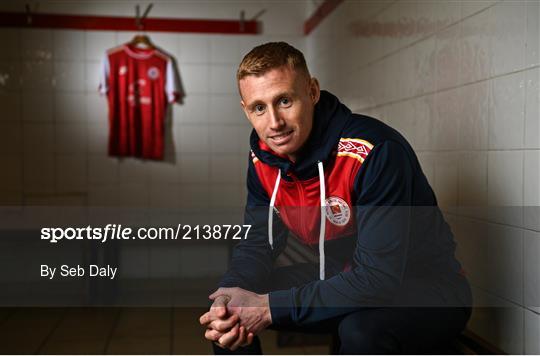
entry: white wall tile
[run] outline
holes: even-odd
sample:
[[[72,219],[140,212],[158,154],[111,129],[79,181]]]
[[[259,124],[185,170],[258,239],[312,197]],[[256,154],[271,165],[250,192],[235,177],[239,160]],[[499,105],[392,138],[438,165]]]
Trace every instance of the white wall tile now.
[[[209,151],[209,131],[208,126],[204,125],[187,125],[187,124],[182,127],[174,128],[179,134],[179,140],[175,143],[182,153],[205,153]]]
[[[469,1],[465,1],[461,2],[462,12],[462,18],[463,18],[476,14],[481,11],[486,12],[487,12],[487,8],[491,6],[497,2],[497,0],[467,0]]]
[[[540,151],[537,150],[533,151],[524,151],[524,210],[524,227],[540,231]]]
[[[490,151],[488,154],[488,199],[490,219],[497,222],[519,226],[521,226],[522,220],[523,192],[523,152],[519,151]]]
[[[436,51],[435,55],[436,67],[435,71],[436,75],[436,86],[438,90],[455,86],[459,84],[460,76],[461,53],[460,38],[460,25],[456,24],[436,34]]]
[[[21,94],[17,92],[9,92],[0,92],[0,106],[2,109],[2,115],[0,115],[0,121],[11,121],[16,122],[21,119]]]
[[[52,122],[54,118],[53,117],[54,97],[51,92],[43,91],[24,91],[22,94],[22,99],[25,104],[22,107],[22,119],[26,122]]]
[[[487,10],[465,20],[461,24],[461,62],[460,67],[461,83],[465,83],[472,82],[488,78],[491,73],[491,61],[492,59],[490,38],[492,34],[492,29],[493,25],[491,21],[490,11]]]
[[[96,90],[86,93],[86,116],[89,123],[108,123],[108,104],[107,97],[98,94]]]
[[[210,249],[205,246],[190,246],[181,250],[180,251],[180,269],[182,277],[220,276],[227,268],[229,257],[229,253],[227,247],[223,245],[219,246],[215,245]],[[212,261],[212,263],[200,263],[204,260],[199,257],[201,256],[205,256],[204,261]]]
[[[77,155],[70,154],[66,155],[56,155],[56,172],[55,176],[56,180],[56,188],[58,192],[77,192],[86,191],[87,185],[87,162],[86,155]]]
[[[524,335],[525,339],[524,344],[524,353],[529,355],[540,354],[540,315],[528,310],[524,311],[525,322],[525,326]]]
[[[28,123],[24,125],[24,152],[32,154],[41,154],[45,153],[54,152],[55,135],[54,128],[54,124],[50,123]]]
[[[102,67],[101,66],[101,62],[95,61],[89,61],[85,63],[85,75],[83,84],[86,92],[91,93],[97,93],[99,88],[100,80],[100,75]]]
[[[245,114],[240,105],[240,95],[213,95],[210,97],[209,110],[209,121],[217,123],[230,123],[243,124],[246,120]]]
[[[539,68],[527,71],[524,73],[526,85],[525,92],[526,90],[525,105],[525,135],[524,148],[540,148],[540,109],[539,111],[540,103],[540,70]]]
[[[179,57],[176,59],[181,63],[190,63],[195,64],[210,63],[210,40],[208,36],[200,35],[185,35],[181,37],[179,53]],[[181,64],[182,68],[186,68],[186,66]]]
[[[50,61],[53,56],[53,46],[52,31],[43,29],[25,29],[20,31],[21,41],[21,54],[23,59],[32,60]]]
[[[210,154],[182,154],[179,161],[180,177],[180,181],[183,183],[205,183],[209,181],[210,173]]]
[[[183,76],[183,84],[187,95],[194,94],[205,94],[209,92],[210,86],[209,77],[210,68],[208,65],[200,64],[183,64],[181,68]]]
[[[0,41],[3,45],[2,46],[2,50],[0,53],[0,60],[20,60],[21,56],[21,41],[20,30],[11,28],[2,28],[0,31]]]
[[[23,152],[23,134],[19,123],[10,123],[0,122],[0,132],[2,132],[4,136],[2,140],[0,140],[0,153],[4,154],[7,153],[18,153]]]
[[[77,122],[86,121],[87,117],[87,99],[84,93],[78,93],[74,92],[70,93],[66,92],[59,92],[54,95],[55,104],[54,102],[55,118],[56,122]]]
[[[166,162],[148,162],[148,168],[150,171],[150,181],[153,183],[179,183],[180,179],[180,166]]]
[[[91,153],[106,153],[108,150],[108,146],[109,128],[107,122],[97,122],[95,123],[88,123],[88,151]]]
[[[210,193],[210,201],[211,207],[218,209],[227,209],[244,206],[245,202],[245,198],[239,194],[241,190],[240,185],[236,184],[212,184],[209,189]]]
[[[174,107],[173,116],[173,125],[176,127],[182,126],[186,123],[207,123],[209,120],[209,103],[212,98],[205,94],[189,94],[184,100],[183,105],[177,106]]]
[[[487,205],[488,199],[488,191],[487,152],[478,151],[462,152],[459,159],[459,184],[458,182],[459,192],[458,198],[459,206],[459,213],[463,215],[481,218],[486,218]]]
[[[490,308],[475,308],[468,326],[471,330],[484,339],[509,354],[523,354],[524,341],[524,332],[523,328],[524,320],[524,314],[522,308],[495,296],[487,293],[477,288],[473,288],[473,292],[475,303],[482,306],[494,306]]]
[[[212,93],[233,94],[238,92],[236,78],[236,72],[237,64],[232,65],[226,64],[216,64],[210,66],[210,92]]]
[[[115,47],[116,43],[116,37],[114,32],[106,31],[85,31],[85,59],[95,61],[101,61],[105,54],[108,49]]]
[[[180,274],[181,254],[181,248],[172,248],[169,246],[158,246],[154,245],[149,248],[149,278],[167,278],[176,277]],[[200,262],[195,261],[196,265],[200,264]]]
[[[93,186],[89,185],[88,192],[88,205],[91,207],[107,207],[116,206],[120,203],[118,194],[118,190],[116,185],[97,185]],[[110,218],[110,214],[104,213],[107,215],[105,216],[98,215],[94,216],[90,216],[91,219],[101,220],[101,223],[107,223]],[[91,181],[91,171],[89,177],[89,182]]]
[[[493,111],[489,124],[489,148],[496,149],[504,149],[521,148],[523,145],[525,94],[525,84],[523,72],[492,79],[492,98],[491,100]]]
[[[31,62],[29,61],[21,62],[20,73],[21,87],[24,89],[30,89],[41,90],[45,91],[50,90],[53,86],[53,69],[52,62],[48,61],[41,61],[43,62],[35,61]]]
[[[212,183],[234,183],[241,184],[240,165],[240,160],[238,154],[234,155],[230,154],[224,155],[217,155],[215,154],[210,157],[210,175]]]
[[[488,121],[490,114],[489,96],[490,90],[489,82],[484,81],[474,84],[465,86],[460,89],[461,112],[458,116],[459,131],[458,140],[458,146],[460,150],[483,149],[487,149],[488,145]]]
[[[180,197],[180,185],[164,183],[159,183],[150,186],[150,197],[149,206],[153,208],[178,208],[181,206]]]
[[[416,83],[416,94],[430,93],[435,91],[436,85],[435,71],[436,65],[435,48],[435,36],[431,36],[416,44],[413,48],[415,56],[414,61],[415,69],[414,74],[415,78],[414,83]]]
[[[492,62],[492,74],[493,76],[507,73],[524,68],[525,44],[525,33],[526,23],[525,2],[521,1],[511,1],[509,2],[501,2],[491,8],[493,31],[491,38],[491,44],[493,53]]]
[[[414,100],[415,108],[415,121],[416,119],[415,128],[416,134],[414,146],[415,150],[418,151],[426,150],[435,148],[436,139],[434,132],[436,112],[435,101],[435,95],[426,95],[428,96],[423,96]]]
[[[25,192],[36,192],[52,193],[54,189],[55,162],[53,153],[45,153],[37,152],[39,153],[25,154],[24,159],[24,188]]]
[[[87,139],[87,123],[63,123],[56,125],[55,150],[58,153],[77,153],[81,154],[88,152]]]
[[[488,224],[487,264],[489,271],[486,276],[486,289],[495,294],[523,306],[523,230],[496,224]]]
[[[458,148],[458,132],[462,106],[460,92],[460,88],[437,93],[435,97],[436,113],[435,117],[430,119],[434,121],[432,126],[433,132],[434,144],[434,149],[450,150]]]
[[[487,246],[490,242],[488,239],[488,232],[487,225],[484,221],[460,218],[456,224],[452,224],[452,229],[457,242],[457,248],[456,253],[467,275],[469,282],[476,286],[482,287],[486,287],[487,283],[487,276],[490,267],[487,262]]]
[[[120,266],[120,276],[124,278],[148,278],[150,269],[149,264],[149,251],[146,249],[142,249],[138,246],[133,247],[131,246],[127,246],[121,251]]]
[[[540,255],[540,233],[528,230],[524,230],[524,306],[540,314],[540,262],[538,258]]]
[[[88,182],[91,184],[107,184],[116,183],[118,180],[118,166],[117,159],[100,155],[90,155],[88,159]]]
[[[21,190],[23,186],[22,184],[23,180],[23,163],[21,155],[10,154],[8,155],[2,154],[0,157],[0,186],[4,191],[7,190],[13,191],[14,190]]]
[[[244,140],[248,140],[248,137],[241,137],[241,130],[239,126],[233,126],[213,125],[209,127],[210,147],[211,153],[240,153],[242,143]]]
[[[527,21],[526,36],[526,42],[525,65],[526,67],[537,65],[540,63],[540,4],[536,1],[527,1],[526,4]]]
[[[54,75],[56,87],[58,90],[67,91],[83,91],[85,87],[85,77],[84,62],[78,62],[74,61],[66,62],[59,62],[55,62],[54,71],[55,75]]]
[[[210,59],[212,63],[229,63],[238,66],[241,60],[240,53],[240,42],[237,36],[225,35],[215,35],[210,37]]]
[[[150,179],[150,162],[145,161],[134,158],[126,158],[118,161],[118,168],[119,180],[123,187],[126,184],[134,185],[135,184],[141,187],[138,194],[144,195],[147,187],[143,185],[148,183]]]
[[[146,185],[137,183],[135,179],[129,180],[122,180],[122,169],[120,169],[121,175],[121,179],[122,184],[117,188],[118,192],[118,199],[124,206],[142,208],[149,206],[149,195],[150,193],[148,188]],[[142,220],[138,219],[133,223],[138,224],[144,224]],[[137,214],[132,217],[136,218]]]
[[[5,62],[0,62],[0,87],[4,90],[18,90],[22,84],[21,75],[21,64],[17,62],[7,61],[3,61]]]
[[[458,166],[459,162],[457,153],[439,153],[437,157],[435,165],[435,182],[433,187],[440,207],[444,210],[447,211],[455,212],[457,206],[458,188]]]
[[[85,51],[85,31],[65,30],[56,30],[52,31],[53,37],[53,47],[55,60],[75,60],[79,61],[84,59]]]

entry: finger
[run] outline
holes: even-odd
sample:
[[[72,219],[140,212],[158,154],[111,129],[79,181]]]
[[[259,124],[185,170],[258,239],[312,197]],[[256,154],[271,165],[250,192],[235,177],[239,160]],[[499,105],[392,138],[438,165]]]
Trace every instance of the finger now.
[[[230,329],[236,324],[238,323],[239,319],[238,315],[234,314],[229,317],[230,318],[224,319],[216,319],[211,322],[208,324],[208,328],[214,329],[222,332],[226,332]]]
[[[228,348],[233,342],[237,339],[239,330],[239,324],[236,324],[231,330],[220,337],[218,341],[220,345],[221,345]]]
[[[229,300],[230,299],[226,296],[221,297],[223,298],[216,298],[209,311],[213,311],[218,318],[222,318],[226,316],[227,312],[226,306]]]
[[[239,335],[235,342],[230,346],[230,350],[233,351],[234,351],[243,344],[245,343],[246,339],[246,331],[244,327],[242,326],[240,326],[239,331]]]
[[[249,332],[248,333],[246,338],[246,342],[241,346],[246,346],[250,345],[253,341],[255,335],[253,333]]]
[[[215,341],[219,340],[220,337],[223,336],[224,333],[218,331],[214,329],[207,329],[205,332],[205,337],[206,339],[211,341]]]
[[[209,294],[209,299],[213,300],[219,296],[229,294],[226,292],[231,290],[231,288],[220,288],[218,289],[210,295]]]

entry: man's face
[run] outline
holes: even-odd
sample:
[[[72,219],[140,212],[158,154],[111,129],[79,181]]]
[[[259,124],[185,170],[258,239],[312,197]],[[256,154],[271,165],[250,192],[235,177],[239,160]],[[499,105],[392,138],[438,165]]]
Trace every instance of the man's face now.
[[[241,104],[248,119],[261,139],[276,153],[287,155],[294,163],[296,155],[308,138],[312,128],[314,107],[319,100],[320,92],[317,80],[297,72],[287,65],[270,70],[261,76],[248,75],[239,81],[240,92],[242,99]]]

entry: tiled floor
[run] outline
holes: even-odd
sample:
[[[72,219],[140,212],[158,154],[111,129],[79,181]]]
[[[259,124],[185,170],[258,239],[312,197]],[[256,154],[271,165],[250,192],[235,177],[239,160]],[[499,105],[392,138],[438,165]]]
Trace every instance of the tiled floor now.
[[[198,323],[198,317],[206,310],[189,308],[109,308],[0,308],[0,354],[178,354],[211,354],[210,344],[203,339],[203,330]],[[260,334],[265,354],[328,354],[328,346],[314,346],[278,348],[276,341],[276,332],[266,331]]]

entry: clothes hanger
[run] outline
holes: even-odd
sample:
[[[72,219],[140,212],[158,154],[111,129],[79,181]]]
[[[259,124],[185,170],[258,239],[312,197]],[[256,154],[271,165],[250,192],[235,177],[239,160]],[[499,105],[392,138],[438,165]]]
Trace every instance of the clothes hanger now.
[[[146,34],[142,33],[137,33],[130,42],[130,44],[136,47],[143,48],[151,48],[151,49],[155,48],[154,44],[152,43],[150,39]],[[147,16],[151,9],[154,4],[149,4],[144,12],[142,16],[140,16],[140,9],[139,5],[136,5],[136,24],[139,31],[140,32],[144,31],[143,26],[143,21]]]

